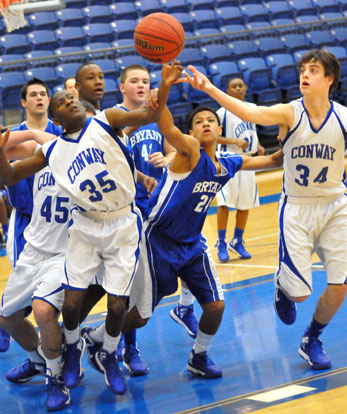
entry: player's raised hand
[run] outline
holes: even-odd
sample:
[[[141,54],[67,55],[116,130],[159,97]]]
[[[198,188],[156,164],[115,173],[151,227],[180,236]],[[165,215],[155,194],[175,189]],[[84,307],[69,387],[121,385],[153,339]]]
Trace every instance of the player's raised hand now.
[[[1,124],[0,127],[0,149],[4,149],[7,142],[9,138],[10,133],[10,129],[7,129],[5,133],[1,133]]]
[[[158,92],[158,88],[156,88],[150,90],[146,100],[146,106],[148,106],[154,110],[156,110],[159,106]]]
[[[163,64],[162,68],[161,75],[162,80],[166,86],[170,86],[177,81],[180,77],[182,73],[183,69],[183,67],[179,61],[175,61],[170,64]]]
[[[181,78],[176,82],[179,83],[186,82],[196,89],[200,90],[207,93],[214,87],[213,85],[207,77],[192,65],[188,65],[188,69],[192,72],[193,76],[191,76],[186,72],[184,72],[185,78]]]
[[[165,168],[167,164],[167,160],[164,155],[160,152],[156,152],[154,153],[150,154],[148,162],[152,165],[157,168]]]

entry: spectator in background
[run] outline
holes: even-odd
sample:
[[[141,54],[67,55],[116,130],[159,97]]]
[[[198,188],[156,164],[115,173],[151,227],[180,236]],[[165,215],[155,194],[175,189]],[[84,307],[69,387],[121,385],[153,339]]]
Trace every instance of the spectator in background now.
[[[75,86],[76,80],[75,82],[75,77],[68,77],[64,82],[64,89],[69,92],[71,92],[77,99],[78,97],[78,92]]]

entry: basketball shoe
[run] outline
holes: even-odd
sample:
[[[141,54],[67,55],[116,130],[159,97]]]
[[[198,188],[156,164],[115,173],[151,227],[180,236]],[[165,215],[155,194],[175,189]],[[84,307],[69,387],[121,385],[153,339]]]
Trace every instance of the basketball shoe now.
[[[138,349],[136,345],[131,344],[128,346],[123,347],[122,356],[123,364],[126,369],[131,376],[142,376],[147,374],[149,370],[148,364],[142,358]]]
[[[274,304],[274,308],[277,314],[283,323],[290,325],[294,323],[296,319],[297,312],[296,303],[287,298],[283,291],[281,289],[279,283],[277,279],[277,271],[274,276],[275,284],[275,291]]]
[[[244,241],[241,239],[234,238],[229,244],[228,247],[229,250],[235,253],[239,256],[239,258],[244,260],[249,259],[251,258],[251,254],[245,249],[244,245]]]
[[[84,375],[82,371],[81,361],[86,347],[85,339],[81,337],[78,341],[73,344],[69,344],[65,343],[63,351],[62,360],[63,361],[62,368],[62,372],[63,380],[66,386],[71,389],[77,387]]]
[[[7,380],[12,383],[23,383],[27,382],[34,377],[38,375],[44,375],[46,368],[45,363],[33,363],[30,359],[26,359],[23,363],[16,366],[7,371],[6,376]]]
[[[316,370],[327,369],[332,367],[331,359],[326,353],[323,348],[322,342],[316,337],[312,337],[304,336],[298,351],[300,356],[307,361],[312,369]]]
[[[64,384],[62,377],[58,377],[47,374],[46,377],[47,394],[47,398],[46,407],[47,411],[55,411],[63,409],[70,405],[70,397],[69,390]]]
[[[196,353],[193,349],[189,356],[188,365],[187,367],[189,371],[196,375],[199,375],[207,379],[217,378],[222,376],[222,372],[220,368],[207,356],[207,352]]]
[[[219,239],[216,244],[215,247],[217,247],[217,255],[220,262],[227,262],[230,260],[230,256],[229,256],[227,244],[225,240],[221,239]]]
[[[9,334],[4,329],[0,328],[0,352],[6,352],[8,349],[10,345],[11,338]]]
[[[100,369],[104,374],[107,387],[111,392],[117,395],[123,395],[126,391],[126,384],[124,376],[118,364],[116,352],[110,353],[101,348],[96,354],[95,359]]]
[[[94,341],[90,335],[91,330],[93,329],[90,327],[84,326],[81,330],[81,335],[84,339],[86,344],[86,351],[87,357],[89,362],[92,367],[100,372],[102,372],[99,367],[95,360],[95,356],[102,346],[102,343],[96,342]]]
[[[171,318],[180,325],[184,326],[188,333],[192,338],[196,338],[197,334],[198,327],[198,323],[195,316],[193,304],[188,306],[185,306],[178,303],[170,312]]]

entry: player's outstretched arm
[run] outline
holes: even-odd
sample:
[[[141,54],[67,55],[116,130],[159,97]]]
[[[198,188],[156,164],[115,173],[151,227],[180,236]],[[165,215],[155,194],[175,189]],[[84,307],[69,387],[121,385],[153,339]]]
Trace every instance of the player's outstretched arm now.
[[[243,156],[242,154],[243,161],[241,169],[244,170],[258,170],[271,168],[275,167],[279,167],[283,165],[283,154],[282,150],[278,150],[278,151],[270,155],[264,156],[266,155],[252,157],[250,156]]]
[[[10,134],[9,128],[4,134],[0,133],[0,184],[5,185],[12,185],[21,180],[29,176],[34,174],[38,171],[45,167],[47,164],[46,158],[45,158],[41,149],[33,156],[27,159],[10,164],[7,160],[5,154],[4,149],[8,141]]]
[[[184,82],[188,83],[193,87],[208,94],[212,98],[218,102],[222,106],[240,118],[245,121],[267,126],[269,125],[282,124],[291,127],[294,117],[294,111],[290,104],[278,104],[270,107],[262,106],[250,106],[245,104],[244,102],[225,93],[212,84],[208,77],[199,71],[193,66],[189,64],[188,69],[192,72],[193,76],[190,76],[186,71],[184,74],[186,78],[180,78],[178,82]]]

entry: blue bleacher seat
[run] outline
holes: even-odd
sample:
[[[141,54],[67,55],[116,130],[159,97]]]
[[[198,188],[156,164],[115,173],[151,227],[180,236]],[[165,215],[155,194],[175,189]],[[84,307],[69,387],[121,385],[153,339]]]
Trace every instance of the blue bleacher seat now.
[[[344,17],[343,13],[337,12],[323,12],[319,14],[319,18],[322,20],[337,19],[342,19]]]
[[[339,1],[337,0],[312,0],[313,5],[315,6],[319,13],[333,12],[337,12],[341,11],[341,5]]]
[[[15,61],[24,60],[24,55],[20,54],[11,54],[7,55],[0,55],[0,72],[16,71],[20,71],[28,69],[28,63],[24,61],[20,63],[15,63],[4,66],[1,66],[2,63],[15,62]]]
[[[29,21],[31,25],[33,30],[50,30],[55,29],[59,27],[59,23],[57,19],[56,14],[52,11],[43,11],[45,12],[41,12],[33,13],[28,16],[27,17],[27,21]]]
[[[271,87],[271,70],[266,64],[264,59],[260,57],[248,57],[238,61],[238,67],[242,70],[244,79],[246,83],[253,92],[262,90],[267,89]]]
[[[334,37],[329,31],[324,30],[313,30],[307,33],[306,32],[306,37],[311,44],[313,48],[321,48],[328,45],[332,46],[336,44],[336,41]],[[347,32],[346,28],[345,29]]]
[[[123,54],[130,55],[136,55],[137,53],[136,49],[134,47],[132,39],[119,39],[112,42],[111,43],[111,47],[113,47],[117,48],[117,50],[113,52],[116,56],[125,55]]]
[[[271,87],[273,88],[268,88],[260,91],[260,93],[255,93],[256,101],[258,105],[263,105],[267,106],[274,105],[278,103],[281,103],[282,99],[282,90],[278,87]]]
[[[37,78],[45,82],[50,89],[51,89],[59,83],[56,73],[53,67],[35,67],[37,68],[32,68],[24,72],[25,82],[27,82],[33,78]]]
[[[114,29],[114,23],[92,23],[82,27],[82,30],[87,41],[87,43],[96,42],[106,42],[110,43],[114,40],[115,36]]]
[[[298,63],[301,59],[304,54],[308,52],[308,49],[299,49],[301,50],[297,50],[293,53],[292,54],[293,58],[295,63]]]
[[[66,63],[56,66],[55,70],[58,82],[56,83],[63,83],[65,79],[66,79],[70,77],[75,77],[76,72],[82,63],[80,62],[78,63]]]
[[[201,54],[204,58],[207,65],[222,60],[226,60],[231,59],[230,47],[220,44],[212,44],[208,45],[205,45],[200,48],[200,52]]]
[[[114,0],[86,0],[84,1],[88,4],[84,4],[88,6],[99,5],[110,5],[114,3]]]
[[[309,30],[313,30],[314,27],[316,27],[316,22],[320,24],[322,24],[318,15],[310,15],[306,14],[308,15],[297,16],[295,20],[296,20],[297,23],[301,23],[303,25],[300,27],[304,27],[306,31],[308,28]],[[308,23],[313,22],[314,22],[314,24],[312,23],[311,25]],[[307,24],[304,23],[308,22],[307,23]]]
[[[266,57],[265,60],[268,66],[271,67],[272,74],[272,78],[276,81],[276,85],[283,88],[290,86],[298,82],[298,70],[293,58],[292,54],[282,53],[278,53],[276,54],[272,54]]]
[[[51,50],[56,48],[59,46],[59,42],[56,36],[55,37],[55,32],[51,30],[36,30],[38,31],[33,31],[27,34],[27,42],[29,43],[31,50]]]
[[[13,72],[4,72],[0,73],[0,108],[1,106],[0,114],[2,114],[2,125],[6,124],[6,113],[5,109],[18,109],[20,105],[20,91],[22,87],[25,82],[24,76],[22,72]]]
[[[197,30],[204,28],[219,28],[220,22],[219,24],[219,19],[217,19],[216,13],[212,10],[202,10],[198,9],[200,10],[195,10],[189,13],[192,18],[194,26],[194,29]]]
[[[244,78],[242,73],[235,62],[227,61],[221,61],[210,64],[208,68],[211,75],[213,84],[222,89],[222,90],[226,90],[228,85],[229,81],[234,78]]]
[[[246,29],[254,31],[252,30],[256,29],[262,29],[271,28],[271,26],[270,22],[262,21],[252,21],[254,22],[249,22],[245,24]],[[260,35],[265,32],[260,31],[257,31],[253,32],[254,37],[255,36],[260,36]]]
[[[120,68],[122,70],[131,65],[139,65],[146,66],[146,61],[139,55],[126,55],[116,59],[116,63]]]
[[[134,33],[136,26],[136,21],[132,20],[115,20],[112,24],[114,28],[115,40],[122,39],[133,39]]]
[[[132,2],[117,2],[119,1],[115,2],[111,5],[110,10],[112,13],[114,20],[131,19],[136,19],[138,16],[137,10]]]
[[[162,12],[162,7],[159,1],[158,0],[144,1],[135,1],[134,4],[139,16],[143,17],[152,13],[158,12]]]
[[[182,86],[183,93],[184,99],[191,102],[196,103],[202,104],[207,98],[207,96],[205,93],[191,87],[190,86],[189,84],[183,83]],[[208,76],[205,66],[195,65],[196,68],[205,75]],[[188,69],[188,73],[190,73],[189,71]]]
[[[285,89],[285,93],[284,100],[285,102],[289,102],[296,99],[300,98],[302,95],[300,89],[298,85],[293,85]]]
[[[193,32],[194,36],[204,36],[217,34],[221,34],[221,31],[217,28],[202,28],[195,31]],[[222,36],[218,37],[215,38],[217,39],[222,39]]]
[[[93,63],[97,64],[102,70],[105,76],[105,78],[111,78],[115,79],[116,78],[120,75],[120,71],[119,67],[115,62],[113,59],[93,59]]]
[[[58,38],[59,42],[59,47],[70,46],[81,46],[85,45],[87,41],[85,35],[80,27],[61,27],[55,31],[56,37]]]
[[[165,12],[171,14],[177,12],[182,13],[180,12],[187,13],[188,13],[189,9],[189,4],[184,0],[160,0],[161,4]]]
[[[64,47],[58,48],[54,50],[54,54],[58,56],[59,56],[59,61],[58,59],[59,64],[66,63],[71,63],[77,61],[75,60],[79,58],[82,58],[75,54],[83,50],[81,46],[66,46]],[[73,55],[65,56],[61,56],[68,53]]]
[[[0,36],[4,35],[7,31],[7,29],[3,18],[1,19],[0,20]]]
[[[330,33],[334,38],[336,42],[336,45],[344,47],[346,47],[347,45],[346,27],[336,27],[332,29]]]
[[[239,0],[215,0],[214,2],[217,8],[222,7],[228,6],[229,7],[238,7],[239,3]]]
[[[225,34],[224,35],[225,39],[229,41],[240,40],[241,38],[245,40],[245,35],[244,31],[246,30],[246,26],[239,24],[231,24],[220,27],[220,31]],[[251,33],[249,33],[247,37],[246,35],[247,40],[251,40]],[[232,33],[228,35],[226,33]]]
[[[279,35],[283,35],[287,33],[292,33],[294,29],[295,30],[293,25],[297,24],[294,18],[279,18],[277,19],[272,19],[271,24],[276,30],[276,31]]]
[[[86,0],[65,0],[65,7],[68,8],[81,8],[86,6]]]
[[[191,11],[196,10],[204,10],[208,9],[212,10],[214,9],[214,5],[213,1],[209,0],[189,0],[188,3]]]
[[[252,40],[235,40],[229,43],[229,47],[234,59],[238,60],[243,57],[248,57],[252,56],[256,57],[259,56],[259,48],[256,42]]]
[[[68,27],[75,26],[80,27],[85,24],[87,23],[87,19],[85,15],[83,14],[82,9],[72,8],[67,8],[56,11],[55,14],[57,19],[60,27],[65,26],[70,26]]]
[[[232,24],[238,24],[243,25],[245,24],[245,20],[244,15],[243,15],[238,7],[230,7],[224,6],[226,7],[220,7],[216,9],[216,14],[218,18],[220,21],[220,26],[224,26]]]
[[[118,80],[107,78],[105,78],[105,91],[101,104],[101,109],[110,108],[116,105],[117,104],[122,102],[122,96],[119,90],[119,85]]]
[[[310,15],[317,14],[317,8],[313,5],[311,0],[289,0],[288,2],[291,8],[294,10],[295,16],[305,15],[308,14]]]
[[[57,92],[60,92],[65,90],[64,84],[60,84],[56,86],[52,89],[52,95]]]
[[[87,24],[96,23],[107,23],[111,22],[114,18],[114,13],[111,13],[109,6],[105,5],[96,5],[98,6],[93,6],[83,7],[82,12],[85,17]]]
[[[259,21],[269,21],[269,13],[267,9],[261,4],[244,4],[239,7],[239,8],[244,17],[245,23]]]
[[[0,37],[0,54],[23,54],[31,50],[31,46],[28,42],[25,34],[6,34]]]
[[[282,41],[288,52],[292,53],[296,51],[297,50],[310,49],[311,47],[309,42],[304,34],[294,33],[289,33],[282,36],[281,36],[280,40]]]
[[[204,63],[204,59],[200,52],[198,48],[187,47],[182,50],[180,54],[177,58],[181,62],[183,66],[186,66],[190,64],[195,65],[203,65]]]
[[[83,47],[84,52],[85,51],[89,51],[88,57],[92,60],[97,59],[103,59],[108,58],[112,59],[114,55],[114,52],[109,51],[99,52],[95,52],[95,50],[100,49],[105,49],[109,48],[113,45],[112,44],[107,42],[92,42],[94,43],[89,43]]]
[[[161,70],[157,69],[153,69],[155,70],[150,71],[150,82],[151,88],[158,88],[160,84],[161,80]]]
[[[265,3],[264,4],[266,8],[269,12],[273,21],[273,19],[290,18],[290,19],[294,18],[294,11],[289,5],[286,0],[272,0]]]
[[[275,37],[265,36],[267,37],[262,37],[256,38],[255,42],[254,42],[257,46],[263,57],[267,56],[267,55],[276,53],[280,53],[284,52],[284,46],[282,42],[277,38],[279,37]]]
[[[189,31],[192,32],[195,30],[192,18],[190,14],[188,13],[181,13],[176,12],[170,14],[175,17],[182,25],[185,31]]]
[[[53,52],[52,52],[48,50],[34,50],[36,51],[32,51],[25,53],[24,58],[28,60],[31,59],[38,59],[40,60],[36,60],[29,62],[28,63],[29,67],[32,68],[36,67],[47,66],[47,65],[51,66],[57,61],[55,60]],[[51,57],[48,59],[46,58]]]

